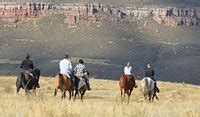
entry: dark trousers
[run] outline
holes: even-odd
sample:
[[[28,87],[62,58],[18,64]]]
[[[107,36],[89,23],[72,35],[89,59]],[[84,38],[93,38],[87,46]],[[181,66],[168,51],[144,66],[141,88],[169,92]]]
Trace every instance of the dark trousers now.
[[[85,76],[83,77],[86,83],[87,88],[90,89],[90,87],[89,78]]]
[[[72,73],[70,76],[72,86],[71,87],[74,91],[75,89],[76,86],[75,85],[76,79],[75,81],[75,77]]]

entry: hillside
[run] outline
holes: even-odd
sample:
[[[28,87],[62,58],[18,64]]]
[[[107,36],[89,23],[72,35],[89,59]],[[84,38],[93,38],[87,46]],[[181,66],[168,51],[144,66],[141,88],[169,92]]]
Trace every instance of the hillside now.
[[[31,20],[21,23],[18,28],[3,28],[4,22],[0,22],[0,56],[0,67],[1,69],[0,74],[9,75],[16,75],[20,71],[19,66],[20,62],[24,57],[25,53],[30,53],[35,64],[35,66],[42,69],[42,74],[48,76],[54,76],[58,71],[58,61],[62,58],[64,53],[69,53],[72,58],[73,64],[77,63],[79,58],[83,58],[86,62],[88,68],[92,75],[101,78],[117,79],[123,70],[123,66],[129,61],[133,62],[134,73],[142,77],[144,73],[145,64],[150,63],[155,67],[156,73],[156,78],[163,81],[184,82],[196,84],[200,84],[199,73],[200,67],[199,63],[200,49],[199,47],[200,43],[199,36],[200,38],[200,32],[199,28],[193,27],[187,27],[183,26],[179,27],[172,27],[163,25],[159,25],[151,21],[136,20],[132,22],[117,23],[109,22],[104,23],[98,22],[78,23],[77,29],[69,29],[65,23],[64,24],[65,16],[63,15],[55,15],[54,17],[44,18],[39,18],[33,21]],[[147,22],[147,26],[143,27],[145,22]]]
[[[41,80],[41,88],[37,90],[37,94],[35,95],[33,94],[28,97],[24,96],[24,91],[21,90],[19,95],[17,97],[15,90],[15,83],[16,77],[12,76],[8,77],[0,76],[0,93],[1,97],[0,106],[0,116],[4,117],[17,116],[35,116],[39,117],[60,116],[72,116],[105,117],[109,117],[113,116],[118,117],[129,117],[136,116],[155,117],[153,116],[161,117],[166,116],[175,117],[179,116],[184,117],[196,117],[200,116],[200,110],[199,112],[200,104],[200,87],[186,84],[173,83],[165,82],[158,82],[158,86],[159,86],[162,92],[158,95],[160,99],[159,101],[155,100],[152,104],[144,100],[141,92],[140,91],[140,81],[137,81],[139,88],[135,89],[134,90],[131,96],[131,100],[129,104],[125,102],[121,103],[120,100],[120,93],[118,83],[118,81],[107,80],[103,80],[91,79],[92,91],[87,92],[83,104],[79,99],[75,102],[67,100],[61,101],[60,91],[57,98],[53,96],[54,92],[53,79],[49,77],[43,77]]]

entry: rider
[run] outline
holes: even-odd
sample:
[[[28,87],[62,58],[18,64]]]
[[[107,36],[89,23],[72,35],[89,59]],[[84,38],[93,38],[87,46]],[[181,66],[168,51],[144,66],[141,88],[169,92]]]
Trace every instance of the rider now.
[[[135,81],[135,79],[132,74],[131,72],[132,70],[131,63],[129,62],[127,62],[127,64],[124,69],[124,75],[132,78],[134,82],[135,86],[133,87],[137,88],[138,87]]]
[[[155,83],[155,87],[154,88],[155,92],[158,92],[159,94],[160,91],[158,87],[157,86],[156,80],[154,78],[154,70],[149,63],[148,65],[147,63],[147,68],[145,73],[145,77],[150,77]]]
[[[28,71],[30,75],[36,78],[37,80],[37,87],[39,88],[40,87],[39,82],[39,78],[34,72],[34,66],[32,60],[30,60],[30,55],[28,54],[26,54],[25,60],[22,61],[20,68],[21,68],[25,71]]]
[[[69,55],[67,54],[65,54],[64,59],[60,61],[59,66],[60,70],[60,74],[65,75],[66,75],[70,78],[72,74],[72,65],[68,58],[69,58]]]
[[[74,69],[75,75],[75,76],[79,77],[80,78],[81,77],[82,79],[83,77],[86,83],[87,89],[90,90],[91,90],[90,86],[89,79],[86,74],[87,74],[86,70],[85,69],[84,61],[81,59],[79,61],[79,65],[78,63]]]
[[[71,80],[72,88],[74,88],[74,82],[75,82],[72,72],[72,65],[69,59],[69,55],[67,54],[66,53],[63,59],[63,60],[60,61],[59,66],[60,70],[60,74],[68,76]]]

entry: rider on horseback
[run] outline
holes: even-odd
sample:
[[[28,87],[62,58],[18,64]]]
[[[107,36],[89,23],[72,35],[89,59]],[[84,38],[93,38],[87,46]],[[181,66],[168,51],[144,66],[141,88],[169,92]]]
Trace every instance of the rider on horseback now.
[[[64,59],[60,61],[59,66],[60,70],[60,74],[64,75],[68,75],[66,76],[70,77],[72,73],[72,65],[69,59],[68,60],[69,56],[68,54],[65,54]]]
[[[150,77],[155,83],[155,88],[154,86],[155,93],[158,92],[159,94],[160,91],[158,87],[157,86],[156,80],[154,78],[154,70],[149,63],[148,65],[147,63],[147,68],[145,73],[145,77]]]
[[[85,80],[86,84],[88,90],[91,90],[89,82],[89,78],[87,77],[87,73],[85,69],[84,61],[81,59],[79,61],[79,65],[78,63],[74,69],[75,76],[79,78],[83,78]]]
[[[68,54],[65,54],[64,59],[60,61],[59,66],[60,70],[60,74],[68,76],[71,80],[72,84],[73,87],[74,85],[74,80],[72,74],[72,65],[69,59],[68,60],[69,56]]]
[[[34,73],[34,67],[33,63],[30,59],[30,55],[28,54],[27,53],[25,60],[22,61],[20,68],[21,68],[23,69],[23,73],[27,73],[31,76],[37,79],[37,88],[39,88],[40,87],[39,82],[39,75],[38,77],[36,73]],[[24,81],[22,81],[23,86],[24,85]],[[22,80],[24,80],[23,78]]]
[[[131,64],[132,63],[128,62],[124,69],[124,75],[127,77],[131,77],[133,79],[135,86],[136,89],[138,87],[135,81],[135,79],[132,74],[131,72],[132,70]]]

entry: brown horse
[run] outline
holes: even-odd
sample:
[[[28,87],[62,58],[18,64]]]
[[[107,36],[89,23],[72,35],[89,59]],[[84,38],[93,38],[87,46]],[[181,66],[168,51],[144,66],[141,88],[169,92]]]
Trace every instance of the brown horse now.
[[[58,95],[57,94],[58,89],[60,89],[62,93],[62,99],[65,98],[66,98],[66,91],[70,92],[69,93],[69,99],[71,99],[72,90],[71,86],[71,82],[70,78],[66,75],[63,75],[59,73],[55,78],[54,85],[55,85],[55,89],[54,96]]]
[[[137,88],[135,81],[134,77],[133,79],[132,76],[127,76],[123,74],[122,74],[120,78],[119,83],[121,94],[121,101],[123,101],[125,97],[125,94],[127,94],[128,98],[128,102],[129,104],[130,96],[134,87]]]

